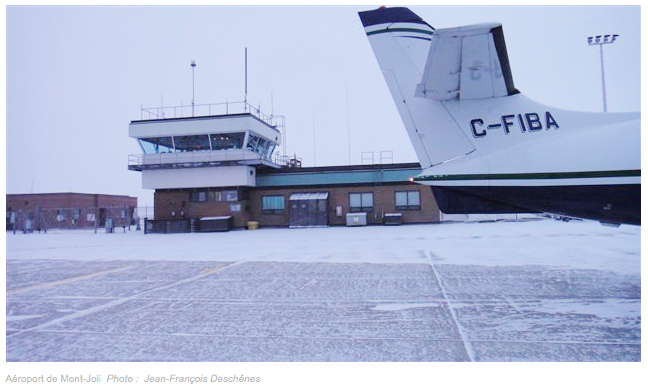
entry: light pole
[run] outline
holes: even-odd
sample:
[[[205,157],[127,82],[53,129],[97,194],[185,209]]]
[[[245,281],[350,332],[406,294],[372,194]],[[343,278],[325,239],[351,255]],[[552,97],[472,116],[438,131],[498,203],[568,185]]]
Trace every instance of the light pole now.
[[[192,71],[192,118],[194,115],[194,106],[195,88],[195,77],[194,73],[196,65],[196,61],[192,61],[191,63]]]
[[[614,42],[619,35],[617,34],[609,34],[607,35],[600,35],[593,37],[588,37],[588,43],[590,46],[595,45],[599,45],[600,49],[601,73],[602,84],[603,104],[603,108],[604,112],[607,112],[606,94],[604,74],[604,69],[603,50],[602,48],[604,44],[610,44]]]

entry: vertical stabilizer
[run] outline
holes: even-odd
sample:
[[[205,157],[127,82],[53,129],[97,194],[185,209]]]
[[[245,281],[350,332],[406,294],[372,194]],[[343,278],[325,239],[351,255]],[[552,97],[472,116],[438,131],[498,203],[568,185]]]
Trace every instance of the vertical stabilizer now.
[[[426,66],[435,30],[407,8],[381,8],[376,10],[363,12],[359,14],[369,40],[383,74],[420,162],[424,168],[444,162],[473,152],[475,148],[440,101],[423,97],[420,90],[423,86]]]

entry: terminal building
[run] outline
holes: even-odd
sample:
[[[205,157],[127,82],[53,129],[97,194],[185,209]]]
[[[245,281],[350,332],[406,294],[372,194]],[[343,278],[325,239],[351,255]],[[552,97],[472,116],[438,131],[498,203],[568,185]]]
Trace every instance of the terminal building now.
[[[129,156],[129,169],[141,172],[143,189],[154,189],[154,219],[146,222],[146,232],[193,232],[227,230],[235,228],[278,227],[310,227],[315,226],[423,223],[440,222],[441,214],[429,187],[415,184],[409,179],[422,171],[418,163],[396,164],[369,164],[349,166],[303,167],[297,158],[288,158],[278,150],[282,142],[283,118],[266,115],[246,104],[240,113],[212,114],[192,116],[170,118],[155,114],[150,118],[131,121],[128,134],[139,143],[142,153]]]

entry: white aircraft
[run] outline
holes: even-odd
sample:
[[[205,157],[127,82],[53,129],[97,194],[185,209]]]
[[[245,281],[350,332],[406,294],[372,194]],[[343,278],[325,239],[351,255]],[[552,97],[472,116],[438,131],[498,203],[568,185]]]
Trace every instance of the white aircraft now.
[[[640,113],[591,113],[568,111],[537,103],[524,96],[514,86],[501,24],[484,24],[436,30],[407,8],[382,8],[359,13],[364,29],[424,171],[413,181],[430,185],[440,208],[444,213],[548,213],[595,220],[612,224],[640,224],[641,180]]]

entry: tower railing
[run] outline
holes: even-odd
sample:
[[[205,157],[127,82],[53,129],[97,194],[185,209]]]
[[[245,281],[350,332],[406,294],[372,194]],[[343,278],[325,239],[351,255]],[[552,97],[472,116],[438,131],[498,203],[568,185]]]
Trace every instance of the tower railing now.
[[[274,127],[281,124],[282,117],[263,113],[260,109],[244,101],[234,101],[236,102],[214,103],[207,104],[185,105],[184,104],[173,106],[149,107],[141,106],[141,120],[172,119],[196,117],[241,114],[247,113],[252,115],[269,125]]]
[[[275,153],[269,156],[249,150],[239,149],[231,149],[229,150],[219,150],[166,153],[146,154],[130,154],[128,157],[128,167],[132,170],[136,170],[166,167],[214,166],[225,162],[236,161],[255,161],[266,162],[280,166],[301,167],[301,159],[295,156],[284,156],[279,153]]]

